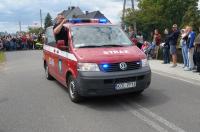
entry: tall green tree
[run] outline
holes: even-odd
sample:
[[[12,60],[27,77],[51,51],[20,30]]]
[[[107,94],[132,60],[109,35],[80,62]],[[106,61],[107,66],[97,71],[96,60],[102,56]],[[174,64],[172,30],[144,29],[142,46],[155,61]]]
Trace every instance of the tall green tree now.
[[[198,31],[198,29],[200,26],[200,11],[198,9],[198,5],[197,3],[193,3],[193,5],[190,5],[187,10],[183,18],[183,22],[182,25],[185,26],[187,25],[192,26],[195,31]]]
[[[50,13],[47,13],[46,18],[45,16],[44,28],[46,29],[48,27],[53,25],[52,17],[51,17]]]
[[[159,29],[161,33],[162,33],[165,28],[171,28],[171,26],[175,23],[180,27],[190,24],[191,26],[195,26],[199,25],[198,19],[200,19],[199,14],[200,14],[197,7],[198,1],[199,0],[138,0],[139,4],[138,5],[138,9],[136,10],[128,9],[126,10],[125,19],[125,24],[129,26],[130,25],[132,25],[135,21],[137,24],[137,30],[143,31],[143,33],[147,33],[148,35],[155,29]]]
[[[38,27],[28,27],[28,31],[29,33],[40,34],[44,32],[43,29],[44,28]]]

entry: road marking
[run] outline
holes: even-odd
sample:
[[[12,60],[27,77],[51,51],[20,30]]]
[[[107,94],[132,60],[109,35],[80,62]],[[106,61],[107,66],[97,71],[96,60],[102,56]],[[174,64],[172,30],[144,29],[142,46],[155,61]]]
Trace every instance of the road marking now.
[[[146,123],[148,125],[153,128],[159,132],[168,132],[168,130],[167,130],[159,125],[159,124],[153,121],[147,117],[143,115],[139,112],[137,110],[133,110],[129,105],[126,105],[122,103],[119,104],[121,105],[133,115],[135,116]]]
[[[154,113],[148,109],[143,107],[143,106],[140,105],[135,103],[136,106],[139,107],[140,110],[144,112],[144,113],[148,115],[154,119],[160,122],[166,126],[177,132],[186,132],[186,131],[180,128],[174,124],[168,121],[162,117]]]
[[[199,80],[194,79],[194,81],[190,81],[185,79],[176,77],[177,76],[167,75],[163,73],[161,73],[154,71],[152,71],[153,73],[163,76],[171,78],[185,82],[195,85],[200,85],[200,83],[193,82],[196,81],[198,82]]]
[[[157,123],[153,121],[144,115],[145,114],[150,117],[169,128],[175,131],[176,132],[186,132],[186,131],[179,127],[174,124],[175,123],[170,122],[162,117],[154,113],[148,109],[142,106],[141,105],[134,102],[132,103],[126,99],[122,99],[123,101],[124,102],[120,101],[120,104],[132,114],[138,118],[142,120],[147,124],[153,128],[160,132],[168,132],[168,130],[162,127]],[[132,110],[134,109],[130,106],[133,105],[134,105],[136,110]],[[141,114],[140,111],[143,112],[145,113],[143,114]],[[127,104],[124,104],[125,103]]]

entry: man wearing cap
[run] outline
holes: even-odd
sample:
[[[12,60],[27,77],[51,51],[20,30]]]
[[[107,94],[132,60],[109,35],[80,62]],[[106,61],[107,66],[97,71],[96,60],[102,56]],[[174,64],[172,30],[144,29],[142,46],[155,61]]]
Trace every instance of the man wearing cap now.
[[[176,51],[177,51],[176,47],[178,39],[180,32],[178,29],[177,24],[174,24],[172,27],[172,32],[169,36],[169,40],[170,50],[170,54],[172,55],[172,59],[173,63],[172,67],[176,67],[177,65],[177,56]]]
[[[67,35],[67,31],[65,27],[63,25],[66,21],[66,20],[63,14],[58,14],[56,19],[56,23],[53,28],[53,31],[55,36],[56,42],[59,40],[64,40],[65,42],[66,45],[68,41]]]

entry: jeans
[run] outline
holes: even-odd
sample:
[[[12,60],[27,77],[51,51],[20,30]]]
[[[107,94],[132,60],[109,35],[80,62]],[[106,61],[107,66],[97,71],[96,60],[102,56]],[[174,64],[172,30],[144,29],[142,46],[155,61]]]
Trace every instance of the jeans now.
[[[25,51],[27,48],[27,43],[23,43],[22,41],[22,46]]]
[[[184,65],[184,67],[189,67],[189,63],[188,54],[188,48],[186,44],[182,45],[182,53]]]
[[[200,72],[200,51],[198,51],[197,50],[196,57],[197,67],[197,71]],[[199,49],[200,50],[200,46]]]
[[[163,47],[163,60],[165,64],[170,63],[170,49],[167,47]]]
[[[14,42],[12,41],[10,41],[10,50],[13,51],[14,49]]]
[[[192,48],[188,50],[188,54],[189,62],[189,69],[191,69],[191,71],[194,67],[193,54],[194,56],[194,48]]]
[[[14,46],[14,50],[17,50],[17,43],[16,42],[13,42],[14,44],[13,48]]]

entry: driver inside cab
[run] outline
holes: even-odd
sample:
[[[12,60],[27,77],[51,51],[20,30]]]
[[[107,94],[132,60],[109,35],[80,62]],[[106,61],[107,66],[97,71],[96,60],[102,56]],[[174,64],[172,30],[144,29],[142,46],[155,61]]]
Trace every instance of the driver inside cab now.
[[[53,31],[55,36],[56,42],[59,40],[64,40],[66,46],[69,46],[67,44],[68,42],[67,29],[63,26],[64,22],[65,24],[67,20],[65,18],[63,14],[58,14],[56,18],[56,23],[53,28]]]

